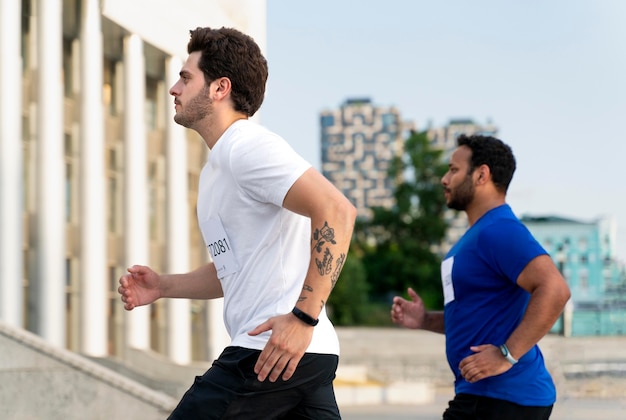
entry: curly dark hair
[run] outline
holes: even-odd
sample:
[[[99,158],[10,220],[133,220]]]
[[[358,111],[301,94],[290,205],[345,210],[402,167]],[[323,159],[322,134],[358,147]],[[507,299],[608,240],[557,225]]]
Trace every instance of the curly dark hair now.
[[[511,147],[495,137],[480,135],[460,135],[457,139],[457,146],[467,146],[472,152],[469,171],[470,174],[477,168],[483,164],[488,166],[491,172],[493,183],[500,192],[506,193],[516,168],[516,162]]]
[[[267,61],[262,54],[260,48],[251,37],[233,28],[225,28],[215,29],[207,27],[200,27],[190,31],[191,37],[187,49],[189,54],[200,50],[201,54],[198,64],[204,75],[207,84],[221,77],[226,77],[230,79],[232,87],[231,97],[236,111],[244,113],[249,116],[253,116],[260,107],[263,101],[268,73]]]

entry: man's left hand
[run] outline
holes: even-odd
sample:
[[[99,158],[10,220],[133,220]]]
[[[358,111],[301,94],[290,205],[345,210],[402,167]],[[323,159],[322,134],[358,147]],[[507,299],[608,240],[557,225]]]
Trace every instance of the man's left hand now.
[[[468,382],[473,383],[483,379],[501,374],[509,370],[513,366],[503,356],[499,348],[488,343],[487,345],[473,346],[469,349],[475,353],[465,358],[460,362],[459,367],[462,377]]]

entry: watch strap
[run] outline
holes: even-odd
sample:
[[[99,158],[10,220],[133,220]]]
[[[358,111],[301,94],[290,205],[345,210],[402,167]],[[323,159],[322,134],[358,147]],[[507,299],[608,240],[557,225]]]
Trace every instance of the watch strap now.
[[[320,319],[316,319],[307,314],[296,307],[295,306],[292,310],[292,314],[294,315],[303,322],[313,327],[317,325]]]
[[[510,352],[506,344],[503,344],[499,347],[502,354],[505,358],[508,361],[513,365],[515,365],[519,361],[513,357]]]

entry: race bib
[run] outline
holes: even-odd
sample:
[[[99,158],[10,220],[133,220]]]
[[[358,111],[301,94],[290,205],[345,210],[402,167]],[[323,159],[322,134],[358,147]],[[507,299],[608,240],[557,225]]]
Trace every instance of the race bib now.
[[[218,278],[222,278],[237,271],[239,267],[232,245],[219,218],[205,221],[200,224],[202,236],[213,260],[217,273]]]
[[[454,289],[452,279],[452,272],[454,257],[450,257],[441,263],[441,277],[443,289],[444,299],[444,306],[451,302],[455,300]]]

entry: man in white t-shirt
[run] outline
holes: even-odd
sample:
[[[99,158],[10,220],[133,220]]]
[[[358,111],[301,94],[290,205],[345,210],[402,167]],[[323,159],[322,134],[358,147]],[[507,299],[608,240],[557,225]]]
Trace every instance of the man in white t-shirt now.
[[[326,315],[325,304],[345,262],[357,211],[346,198],[279,136],[248,120],[262,104],[268,72],[266,60],[252,38],[234,29],[197,28],[191,32],[187,59],[180,72],[180,78],[170,89],[176,107],[175,122],[199,132],[211,151],[200,177],[197,217],[203,237],[213,261],[189,273],[161,275],[144,266],[132,266],[120,280],[119,292],[127,310],[151,303],[162,297],[201,299],[224,298],[224,321],[232,342],[204,375],[197,378],[169,419],[340,419],[332,385],[338,361],[339,345],[334,328]]]

